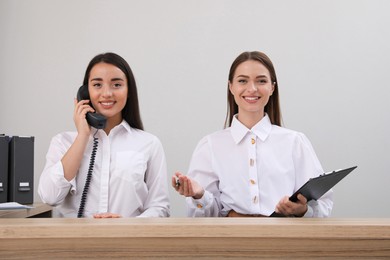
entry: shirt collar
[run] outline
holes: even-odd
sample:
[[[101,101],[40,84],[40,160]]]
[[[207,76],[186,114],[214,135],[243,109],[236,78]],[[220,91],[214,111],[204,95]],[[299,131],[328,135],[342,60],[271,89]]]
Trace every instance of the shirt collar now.
[[[119,125],[119,126],[124,128],[125,129],[130,133],[131,132],[131,128],[129,124],[128,124],[126,120],[122,120],[122,121]]]
[[[234,140],[236,144],[237,144],[242,141],[242,140],[246,135],[246,134],[250,132],[254,133],[257,137],[263,141],[267,140],[266,139],[269,135],[271,131],[272,127],[272,125],[268,115],[266,113],[265,115],[256,125],[251,128],[253,129],[249,129],[244,125],[237,119],[237,115],[234,115],[233,120],[231,126],[231,133]]]
[[[122,131],[124,130],[130,133],[131,133],[132,130],[130,126],[127,122],[126,120],[122,120],[122,122],[118,125],[113,128],[110,132],[111,133],[116,134],[114,133],[118,133],[118,131]]]

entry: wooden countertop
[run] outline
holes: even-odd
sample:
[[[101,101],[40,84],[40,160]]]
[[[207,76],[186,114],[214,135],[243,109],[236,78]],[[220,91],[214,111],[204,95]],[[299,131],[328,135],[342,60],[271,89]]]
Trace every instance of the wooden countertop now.
[[[63,258],[95,258],[135,257],[139,259],[149,259],[165,257],[172,259],[189,259],[194,257],[206,259],[254,257],[307,259],[332,257],[349,258],[359,258],[363,257],[374,258],[390,257],[390,219],[385,218],[373,219],[350,218],[346,219],[290,218],[139,218],[105,219],[0,219],[0,251],[2,256],[19,259],[23,257],[24,252],[39,259],[58,257]]]

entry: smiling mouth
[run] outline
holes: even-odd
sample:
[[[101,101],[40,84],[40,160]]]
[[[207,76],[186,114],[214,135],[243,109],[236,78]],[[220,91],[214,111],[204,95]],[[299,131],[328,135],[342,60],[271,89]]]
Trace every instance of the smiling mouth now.
[[[114,101],[109,101],[105,102],[99,102],[102,107],[105,108],[109,108],[113,106],[116,102]]]
[[[253,101],[258,100],[261,98],[259,97],[250,97],[244,96],[244,99],[246,100]]]
[[[115,103],[113,102],[100,102],[101,104],[107,106],[112,105]]]

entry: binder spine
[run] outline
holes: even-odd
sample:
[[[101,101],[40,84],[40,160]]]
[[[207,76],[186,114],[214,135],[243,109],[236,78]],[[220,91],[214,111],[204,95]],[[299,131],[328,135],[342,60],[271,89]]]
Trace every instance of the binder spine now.
[[[23,204],[33,204],[34,171],[34,137],[29,137],[13,136],[10,141],[9,158],[9,173],[8,200],[13,202],[17,202]]]
[[[8,157],[9,151],[9,137],[4,135],[0,135],[0,203],[8,202],[8,163],[9,155]]]

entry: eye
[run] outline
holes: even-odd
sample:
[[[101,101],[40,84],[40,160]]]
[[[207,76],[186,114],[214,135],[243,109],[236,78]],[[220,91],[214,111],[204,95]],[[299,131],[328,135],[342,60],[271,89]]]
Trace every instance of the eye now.
[[[97,88],[101,88],[102,84],[100,83],[95,83],[94,82],[93,87]]]
[[[120,83],[115,83],[114,86],[114,88],[119,88],[123,85]]]
[[[266,79],[262,79],[258,81],[260,84],[266,84],[268,81]]]
[[[247,83],[247,80],[245,79],[238,79],[238,82],[242,84],[243,84]]]

